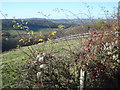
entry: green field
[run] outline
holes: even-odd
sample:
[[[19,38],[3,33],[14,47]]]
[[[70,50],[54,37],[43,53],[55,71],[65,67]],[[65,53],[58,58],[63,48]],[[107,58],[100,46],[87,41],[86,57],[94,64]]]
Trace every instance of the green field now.
[[[3,69],[2,74],[3,87],[17,87],[18,81],[19,83],[20,72],[22,72],[22,70],[20,66],[23,65],[32,60],[33,59],[30,59],[25,53],[24,54],[22,50],[24,50],[24,52],[26,52],[30,54],[30,52],[28,48],[29,47],[23,47],[20,49],[15,49],[11,51],[7,52],[4,52],[2,55],[2,62],[0,62],[0,66],[4,68],[0,68]],[[31,47],[37,48],[39,52],[41,50],[42,52],[44,48],[44,52],[47,53],[53,51],[52,52],[53,54],[53,52],[57,54],[57,53],[61,54],[60,53],[65,55],[66,51],[62,49],[64,48],[69,49],[67,45],[69,44],[69,45],[73,47],[71,48],[75,48],[74,46],[78,44],[78,41],[82,41],[78,39],[78,40],[62,41],[58,43],[53,44],[52,47],[51,47],[49,43],[46,43],[46,44],[42,46],[40,45],[34,45]],[[52,49],[54,46],[54,50],[52,51]]]
[[[0,64],[0,69],[2,69],[1,73],[2,75],[2,80],[3,88],[12,88],[23,87],[27,87],[28,84],[25,84],[25,86],[23,82],[23,86],[19,86],[19,82],[21,81],[21,76],[25,76],[23,74],[27,75],[25,69],[23,69],[23,65],[27,65],[28,63],[29,62],[34,60],[32,58],[27,56],[24,52],[28,53],[31,57],[33,55],[36,57],[39,52],[43,52],[49,55],[56,55],[54,56],[58,57],[56,62],[56,68],[53,68],[52,72],[55,73],[57,72],[62,75],[61,77],[57,76],[56,75],[56,79],[58,77],[60,81],[58,81],[67,85],[66,87],[73,87],[68,85],[70,84],[74,86],[75,83],[75,87],[78,87],[79,85],[79,79],[77,79],[79,74],[77,72],[79,71],[74,71],[82,67],[80,63],[77,64],[73,61],[80,58],[81,59],[83,58],[78,56],[84,53],[86,53],[85,55],[88,62],[86,63],[91,65],[91,62],[88,60],[94,57],[92,56],[95,50],[95,46],[91,46],[91,49],[93,53],[89,54],[85,49],[85,44],[86,44],[90,41],[91,37],[88,38],[81,38],[72,40],[62,41],[58,41],[58,43],[53,43],[53,41],[47,42],[42,45],[36,44],[37,45],[23,47],[19,49],[14,49],[10,51],[2,53],[2,61]],[[105,72],[108,76],[113,78],[112,80],[114,81],[114,87],[116,87],[115,85],[117,85],[116,82],[116,77],[114,77],[112,73],[118,69],[119,64],[109,57],[104,50],[98,50],[95,54],[95,62],[94,64],[98,62],[103,60],[107,60],[107,62],[104,62],[107,68],[111,68],[113,70],[109,71],[109,70]],[[97,44],[97,47],[99,47],[99,43],[98,45],[99,40],[96,38],[93,43],[93,45]],[[71,66],[72,67],[69,67],[65,66],[69,64],[66,63],[69,62]],[[29,49],[29,48],[31,49],[32,46],[32,55]],[[74,78],[73,79],[73,80],[66,78],[69,77]],[[45,79],[49,80],[51,79],[45,78]],[[25,78],[27,77],[22,77],[22,79]],[[98,71],[100,69],[98,66]],[[99,79],[97,83],[100,82]],[[64,81],[68,81],[69,82],[64,82]],[[48,84],[48,87],[52,86],[51,85],[49,86]],[[115,50],[113,49],[113,51],[117,51]],[[59,64],[57,64],[58,62],[59,60]],[[97,66],[95,66],[95,70],[96,68]],[[46,71],[48,74],[47,70],[46,68]],[[106,38],[106,36],[103,37]],[[54,80],[56,80],[55,77]],[[43,82],[45,82],[44,79]],[[52,79],[51,83],[53,81]],[[33,83],[31,82],[30,82],[31,84]],[[50,59],[49,57],[48,60]],[[62,72],[63,74],[60,73]],[[68,75],[67,77],[65,76]],[[35,87],[37,86],[32,86]],[[87,56],[86,54],[88,54]],[[51,78],[50,76],[49,78]],[[33,79],[35,79],[34,77]],[[51,84],[53,85],[55,84]],[[103,58],[104,57],[106,58]],[[65,69],[62,69],[63,68]],[[72,77],[71,76],[72,74]],[[34,84],[34,81],[33,82]],[[73,83],[70,83],[71,82]],[[46,86],[47,88],[47,85]]]
[[[27,34],[27,32],[23,30],[17,30],[17,31],[16,30],[3,30],[3,32],[5,31],[6,32],[10,33],[10,35],[12,35],[12,36],[17,36],[18,35],[18,32],[19,32],[20,34]],[[55,31],[56,29],[53,29],[53,28],[42,28],[36,31],[33,31],[34,32],[34,35],[38,35],[41,32],[42,33],[52,32],[52,31]],[[17,32],[17,31],[19,31]]]

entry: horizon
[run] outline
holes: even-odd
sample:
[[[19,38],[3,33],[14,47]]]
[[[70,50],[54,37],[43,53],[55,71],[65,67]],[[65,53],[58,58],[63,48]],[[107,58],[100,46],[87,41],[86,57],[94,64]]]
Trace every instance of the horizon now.
[[[40,18],[32,17],[30,18],[14,18],[17,19],[22,19],[20,20],[25,19],[48,19],[46,18]],[[57,18],[54,20],[60,20],[65,19],[67,18]],[[72,18],[69,20],[73,20],[71,19],[76,20],[80,20],[76,18]],[[112,18],[106,18],[108,19],[100,18],[104,20],[110,19],[114,19]],[[82,19],[91,19],[89,18],[79,18]],[[12,18],[5,18],[8,19],[14,19]],[[99,19],[97,18],[92,18],[95,19]],[[4,17],[3,19],[5,19]],[[1,19],[1,18],[0,17],[0,19]],[[54,18],[53,17],[53,19],[54,19]],[[52,20],[52,19],[51,18],[51,20]]]
[[[111,15],[115,13],[113,12],[117,12],[118,2],[2,2],[1,12],[4,14],[7,14],[7,19],[13,19],[13,17],[16,17],[16,19],[23,18],[23,19],[26,18],[46,18],[46,17],[36,12],[43,12],[43,14],[47,14],[48,15],[50,14],[49,18],[52,19],[76,19],[78,17],[82,19],[88,19],[89,16],[93,17],[93,19],[101,18],[105,19],[106,18],[103,11],[102,11],[101,7],[105,7],[106,9],[104,10],[108,10],[110,15],[108,15],[108,19],[110,16]],[[58,7],[58,9],[63,9],[64,11],[63,13],[62,11],[59,13],[54,11],[57,10]],[[0,19],[4,19],[4,18],[0,13]],[[90,11],[91,12],[89,12],[87,7],[89,4]]]

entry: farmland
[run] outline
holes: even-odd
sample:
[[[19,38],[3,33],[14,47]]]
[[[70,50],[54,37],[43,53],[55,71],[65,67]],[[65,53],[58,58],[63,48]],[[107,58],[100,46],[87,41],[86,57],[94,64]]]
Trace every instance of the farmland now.
[[[81,88],[80,84],[80,71],[81,69],[86,71],[87,73],[86,82],[86,88],[117,88],[118,86],[119,66],[119,27],[117,27],[116,20],[112,20],[108,21],[104,20],[106,21],[102,21],[93,23],[89,23],[78,25],[79,24],[69,27],[65,28],[65,25],[60,23],[56,28],[45,28],[39,29],[36,31],[32,30],[26,34],[26,29],[24,30],[3,30],[8,33],[4,33],[5,38],[9,38],[4,40],[9,41],[10,37],[15,38],[17,38],[17,42],[16,46],[20,44],[24,46],[18,47],[2,53],[2,61],[0,64],[0,69],[2,69],[1,73],[2,75],[2,88],[57,88],[62,88],[60,89],[67,88],[71,89],[74,88]],[[18,35],[18,32],[22,34]],[[20,27],[24,27],[24,25],[22,26]],[[35,40],[37,41],[39,42],[35,42]]]
[[[95,2],[77,2],[74,0],[74,2],[60,1],[56,2],[3,2],[2,5],[3,10],[0,10],[0,20],[1,25],[0,27],[2,31],[0,33],[2,37],[0,41],[1,45],[0,44],[1,49],[0,56],[1,60],[0,65],[0,89],[4,90],[15,89],[28,89],[39,90],[43,89],[47,90],[51,89],[55,90],[59,89],[64,90],[64,89],[73,90],[87,90],[91,89],[95,90],[100,88],[101,89],[108,89],[106,88],[115,89],[119,89],[120,71],[120,2],[105,2],[101,1]]]

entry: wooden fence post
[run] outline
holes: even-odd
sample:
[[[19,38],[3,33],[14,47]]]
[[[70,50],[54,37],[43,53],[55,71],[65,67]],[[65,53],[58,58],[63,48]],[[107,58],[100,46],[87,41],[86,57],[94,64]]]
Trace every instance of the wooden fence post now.
[[[80,90],[85,90],[86,86],[86,70],[85,72],[82,68],[80,71]]]
[[[84,86],[83,90],[86,90],[86,79],[87,73],[88,72],[84,71]]]

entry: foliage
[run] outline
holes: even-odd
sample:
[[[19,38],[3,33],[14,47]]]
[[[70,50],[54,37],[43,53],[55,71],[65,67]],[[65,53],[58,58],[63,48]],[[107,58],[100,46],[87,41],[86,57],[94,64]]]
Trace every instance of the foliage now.
[[[34,31],[37,31],[41,28],[49,28],[49,27],[53,28],[57,28],[59,24],[63,24],[61,23],[53,23],[53,22],[46,19],[37,19],[39,20],[33,19],[26,19],[20,20],[22,19],[15,19],[13,22],[13,19],[2,19],[2,30],[13,30],[14,29],[13,26],[15,22],[16,24],[16,25],[21,23],[21,24],[25,25],[27,25],[20,29],[23,30],[23,28],[25,28],[30,27],[28,28]],[[67,24],[63,23],[66,27],[70,27],[71,25],[72,24]],[[29,23],[24,23],[27,22]],[[18,26],[20,27],[21,25]]]
[[[79,79],[80,75],[80,70],[81,68],[87,71],[87,82],[86,87],[89,88],[116,88],[118,87],[119,63],[117,60],[119,60],[118,53],[119,55],[118,48],[117,38],[116,35],[111,33],[107,33],[99,32],[101,33],[100,36],[97,32],[93,32],[90,37],[86,38],[85,42],[86,41],[88,40],[88,41],[84,46],[83,44],[82,49],[75,48],[73,49],[73,47],[71,52],[68,48],[61,47],[63,48],[58,52],[60,53],[51,52],[53,53],[48,53],[45,55],[44,62],[38,61],[42,59],[35,60],[26,64],[25,66],[26,71],[22,73],[28,72],[27,73],[25,77],[32,77],[27,79],[26,79],[29,84],[24,84],[27,82],[25,81],[20,83],[25,85],[24,87],[41,88],[79,88],[79,83],[80,83]],[[40,65],[43,65],[41,64],[46,64],[46,66],[41,70]],[[38,80],[37,76],[38,78],[37,74],[38,72],[42,72]],[[79,50],[78,52],[74,51],[73,50],[75,49]],[[42,57],[43,53],[40,53],[41,57]],[[116,38],[111,38],[111,35]],[[57,48],[56,50],[54,46],[54,49],[56,52]],[[108,41],[111,39],[111,41],[111,42]],[[49,50],[52,50],[52,46],[51,49]]]
[[[77,89],[81,88],[80,83],[81,78],[80,77],[80,71],[81,69],[87,72],[86,83],[86,88],[118,88],[119,72],[120,56],[119,58],[120,53],[119,40],[119,28],[116,23],[110,23],[113,22],[117,22],[114,20],[110,22],[108,21],[102,21],[95,23],[93,22],[91,27],[91,24],[87,26],[83,24],[80,28],[84,29],[88,29],[84,31],[86,32],[90,32],[85,35],[81,37],[72,39],[73,40],[68,40],[67,38],[63,41],[58,41],[58,43],[55,43],[54,40],[60,32],[62,38],[65,34],[63,31],[65,29],[65,25],[63,24],[58,25],[58,30],[49,33],[45,33],[45,35],[44,36],[41,32],[40,37],[33,37],[34,33],[34,32],[28,29],[29,27],[26,28],[23,22],[25,23],[27,22],[22,21],[22,24],[18,23],[14,20],[13,19],[14,23],[13,27],[17,29],[20,28],[24,29],[27,33],[29,37],[27,37],[21,36],[18,41],[20,45],[25,45],[29,44],[33,46],[29,46],[25,49],[20,48],[23,52],[23,54],[25,54],[30,58],[32,58],[27,62],[22,64],[19,69],[15,68],[11,65],[6,64],[8,68],[4,67],[1,69],[3,69],[2,74],[4,75],[3,82],[4,85],[3,88],[12,87],[23,88],[21,87],[27,88],[31,88],[36,89],[34,88],[46,89],[53,88],[57,89],[58,88],[62,89],[66,88],[70,89],[77,88]],[[33,41],[38,41],[39,45],[32,45],[37,43]],[[44,38],[48,40],[49,41],[45,42]],[[8,72],[9,69],[10,71],[14,70],[14,72]],[[19,83],[14,82],[18,79]],[[14,81],[9,84],[8,85],[9,81]],[[92,31],[90,31],[90,28],[92,28]],[[5,78],[5,75],[7,75],[7,78]],[[15,75],[15,79],[13,79],[14,77]],[[6,79],[10,78],[10,80]],[[74,13],[71,14],[75,15]],[[91,20],[91,15],[90,18]]]

